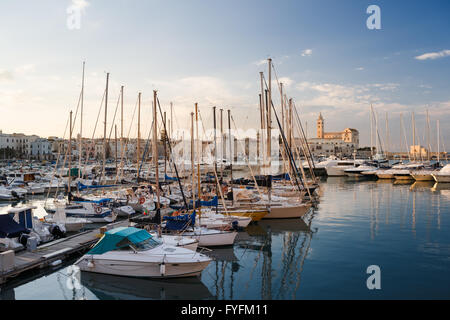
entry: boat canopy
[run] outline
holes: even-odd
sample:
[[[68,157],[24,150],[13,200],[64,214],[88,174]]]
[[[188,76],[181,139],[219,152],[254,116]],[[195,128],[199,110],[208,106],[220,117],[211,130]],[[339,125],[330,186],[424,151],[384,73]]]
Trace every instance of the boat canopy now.
[[[166,174],[165,175],[165,180],[170,181],[178,181],[178,178],[174,177],[171,177]]]
[[[163,219],[166,223],[165,229],[174,231],[177,230],[184,230],[191,226],[193,227],[195,224],[195,219],[196,215],[195,210],[192,214],[188,214],[177,216],[164,216]]]
[[[101,198],[103,199],[93,200],[88,200],[86,199],[82,200],[78,200],[74,199],[73,201],[79,203],[84,203],[82,202],[89,203],[94,203],[100,205],[105,204],[112,201],[112,199],[110,198]]]
[[[4,214],[0,215],[0,238],[13,238],[18,237],[23,233],[29,233],[29,230],[15,221],[14,221],[13,217],[8,214]]]
[[[119,185],[85,185],[78,181],[77,186],[78,189],[80,190],[89,189],[93,189],[104,188],[115,187]]]
[[[145,230],[132,227],[119,227],[106,232],[102,238],[97,243],[87,254],[95,255],[96,254],[101,254],[124,247],[131,244],[136,244],[146,240],[153,237]]]

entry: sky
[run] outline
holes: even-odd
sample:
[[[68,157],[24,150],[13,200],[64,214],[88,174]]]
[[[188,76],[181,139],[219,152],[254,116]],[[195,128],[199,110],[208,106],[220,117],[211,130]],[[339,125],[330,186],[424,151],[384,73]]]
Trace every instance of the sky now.
[[[380,135],[386,141],[386,113],[388,118],[390,150],[405,151],[405,136],[410,145],[412,138],[412,111],[415,117],[417,141],[426,146],[427,129],[426,110],[430,111],[430,143],[435,150],[437,137],[436,120],[440,121],[441,151],[450,136],[450,80],[450,4],[447,0],[419,1],[248,0],[244,1],[168,0],[131,1],[119,0],[1,0],[0,5],[0,36],[2,40],[0,56],[0,129],[5,133],[19,132],[44,136],[63,136],[71,109],[75,113],[81,89],[82,63],[86,61],[83,136],[103,136],[103,113],[94,133],[94,129],[106,82],[106,72],[110,73],[108,108],[108,127],[112,124],[121,84],[125,86],[124,103],[124,135],[136,136],[136,119],[132,120],[138,93],[142,92],[142,130],[144,137],[150,128],[152,91],[157,90],[163,109],[169,110],[169,102],[174,102],[174,128],[188,128],[190,115],[197,101],[205,127],[212,127],[212,107],[230,109],[238,127],[245,129],[259,127],[258,101],[260,71],[267,73],[267,58],[272,57],[277,76],[284,84],[287,95],[293,99],[310,137],[316,137],[316,120],[320,111],[325,119],[325,131],[340,131],[348,127],[360,130],[361,146],[370,144],[370,104],[376,110]],[[366,22],[371,15],[365,11],[372,4],[380,7],[381,29],[368,29]],[[279,107],[280,100],[275,79],[273,101]],[[74,12],[80,12],[79,25],[74,24]],[[74,130],[74,135],[80,132],[79,115]],[[399,119],[403,115],[404,133]],[[121,123],[118,114],[114,122]]]

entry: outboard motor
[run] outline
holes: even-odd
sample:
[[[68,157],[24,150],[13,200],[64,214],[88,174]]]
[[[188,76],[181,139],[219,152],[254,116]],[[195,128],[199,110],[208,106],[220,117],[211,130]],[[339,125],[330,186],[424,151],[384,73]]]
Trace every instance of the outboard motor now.
[[[20,199],[20,196],[17,194],[18,193],[13,190],[11,192],[11,194],[12,196],[17,199]]]
[[[30,235],[25,233],[21,233],[23,234],[20,234],[19,239],[19,243],[21,243],[25,248],[27,245],[28,240],[30,237]]]
[[[58,225],[54,224],[49,227],[50,234],[51,233],[55,238],[56,239],[63,238],[67,235],[66,234],[65,230],[61,230],[61,229]]]
[[[237,231],[238,229],[239,231],[238,221],[236,220],[235,219],[232,223],[232,228]]]

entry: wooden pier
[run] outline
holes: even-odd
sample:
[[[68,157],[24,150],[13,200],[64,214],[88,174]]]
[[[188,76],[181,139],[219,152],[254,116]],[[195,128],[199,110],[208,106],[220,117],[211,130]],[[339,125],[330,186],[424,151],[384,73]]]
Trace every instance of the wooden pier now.
[[[33,251],[23,250],[15,253],[14,262],[14,267],[10,270],[4,272],[0,270],[0,284],[3,284],[25,272],[35,269],[41,269],[46,267],[59,260],[64,261],[64,260],[77,254],[80,254],[87,250],[92,245],[98,241],[101,235],[100,228],[86,231],[47,243],[37,247],[37,249]],[[118,221],[104,226],[108,230],[117,227],[128,226],[128,220]]]

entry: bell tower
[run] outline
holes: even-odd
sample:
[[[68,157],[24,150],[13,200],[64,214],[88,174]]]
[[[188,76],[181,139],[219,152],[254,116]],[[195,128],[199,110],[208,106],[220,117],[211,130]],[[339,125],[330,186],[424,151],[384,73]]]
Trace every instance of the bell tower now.
[[[318,119],[317,120],[317,138],[323,139],[324,137],[324,120],[320,112]]]

